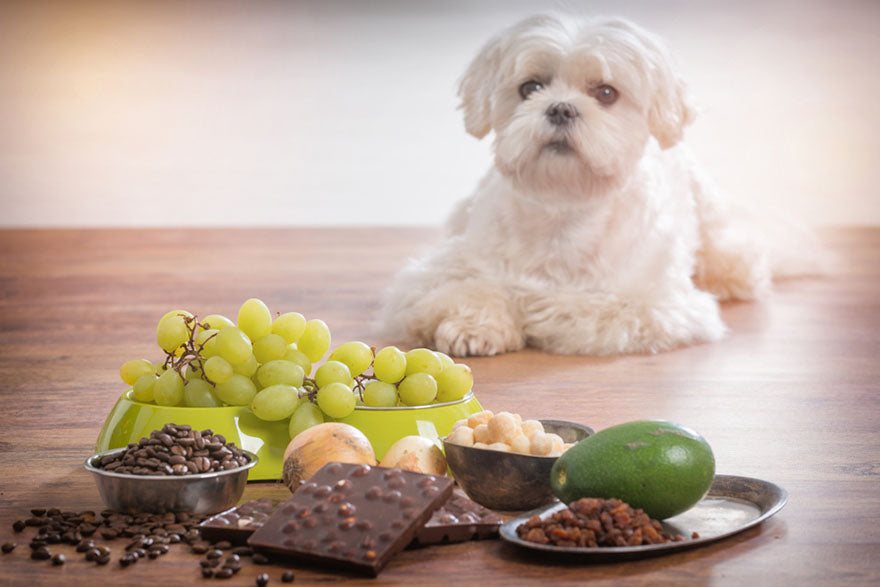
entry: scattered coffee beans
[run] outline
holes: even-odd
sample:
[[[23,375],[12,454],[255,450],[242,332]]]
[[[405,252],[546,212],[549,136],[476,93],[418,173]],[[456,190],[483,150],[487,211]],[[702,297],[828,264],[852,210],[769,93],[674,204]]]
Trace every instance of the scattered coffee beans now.
[[[187,425],[177,425],[168,423],[160,430],[153,431],[149,438],[143,438],[136,444],[129,444],[125,450],[111,455],[104,456],[95,466],[106,471],[136,475],[187,475],[234,469],[245,465],[250,461],[245,453],[233,443],[227,443],[225,438],[209,429],[198,431]]]

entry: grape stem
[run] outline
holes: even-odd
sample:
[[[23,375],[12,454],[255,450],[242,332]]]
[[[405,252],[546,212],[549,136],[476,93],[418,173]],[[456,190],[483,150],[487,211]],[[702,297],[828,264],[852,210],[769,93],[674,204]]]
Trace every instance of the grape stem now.
[[[202,373],[202,377],[213,386],[217,385],[208,378],[203,369],[203,352],[205,345],[218,333],[214,333],[201,343],[196,343],[195,339],[198,327],[206,330],[210,328],[208,324],[198,323],[197,316],[190,317],[183,314],[179,314],[184,320],[188,333],[188,339],[172,352],[166,352],[166,358],[164,362],[165,369],[173,369],[185,383],[184,369],[191,364]],[[179,349],[183,350],[176,356]]]

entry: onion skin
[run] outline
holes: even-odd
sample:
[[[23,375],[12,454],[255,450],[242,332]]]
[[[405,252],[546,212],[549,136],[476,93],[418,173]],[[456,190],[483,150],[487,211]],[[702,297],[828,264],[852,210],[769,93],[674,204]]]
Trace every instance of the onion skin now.
[[[308,428],[293,438],[284,453],[282,480],[292,493],[328,462],[376,465],[377,463],[373,449],[368,439],[359,429],[347,424],[335,422],[326,422]]]
[[[430,440],[423,437],[413,435],[401,438],[389,448],[379,465],[380,467],[398,468],[419,473],[442,476],[446,474],[447,466],[445,457],[439,447]]]

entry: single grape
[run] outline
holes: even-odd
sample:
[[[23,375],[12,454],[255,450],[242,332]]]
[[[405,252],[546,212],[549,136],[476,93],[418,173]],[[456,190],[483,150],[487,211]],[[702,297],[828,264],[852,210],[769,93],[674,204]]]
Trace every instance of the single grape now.
[[[203,374],[203,369],[200,361],[193,361],[186,366],[184,372],[184,376],[185,380],[189,381],[189,380],[202,378]]]
[[[296,388],[290,385],[282,384],[276,384],[264,388],[255,395],[251,404],[251,410],[258,418],[268,421],[282,420],[290,417],[298,405],[299,400]]]
[[[406,352],[406,375],[417,373],[425,373],[435,377],[442,372],[443,366],[441,359],[432,350],[425,348],[417,348]]]
[[[175,406],[181,403],[183,399],[184,387],[184,381],[175,370],[167,370],[156,380],[153,389],[154,400],[156,404],[166,406]]]
[[[140,376],[134,384],[132,390],[132,397],[137,401],[145,403],[150,403],[154,401],[154,386],[158,378],[153,372]]]
[[[342,362],[348,366],[352,376],[358,376],[368,369],[372,363],[373,359],[373,352],[368,344],[358,341],[351,341],[343,344],[336,348],[330,355],[328,359]]]
[[[406,373],[407,363],[406,354],[395,346],[387,346],[377,352],[373,364],[373,371],[375,376],[380,380],[387,383],[396,383],[402,379]]]
[[[154,368],[152,363],[145,359],[133,359],[124,363],[120,369],[120,375],[123,381],[128,385],[132,385],[143,375],[154,373]]]
[[[232,326],[222,329],[215,338],[216,342],[215,350],[217,354],[227,360],[230,364],[235,365],[245,362],[252,356],[252,345],[251,340],[240,328]]]
[[[216,329],[200,330],[194,339],[196,347],[202,357],[207,358],[216,355],[216,345],[217,339],[216,335],[220,332]]]
[[[470,367],[464,364],[455,364],[445,368],[436,379],[437,383],[437,391],[436,402],[448,402],[462,399],[473,386],[473,375]]]
[[[217,314],[211,314],[200,320],[201,323],[207,325],[209,329],[221,330],[228,326],[235,326],[234,322],[225,316]]]
[[[271,332],[272,322],[272,316],[270,311],[266,304],[257,298],[251,298],[243,303],[238,312],[238,327],[253,341]]]
[[[204,380],[198,379],[188,380],[184,387],[183,395],[184,405],[192,407],[219,407],[221,404],[214,394],[212,386]]]
[[[437,394],[437,382],[430,374],[418,372],[406,376],[398,385],[399,395],[401,401],[408,406],[418,406],[430,404],[435,398]]]
[[[310,427],[324,422],[324,416],[320,408],[315,404],[307,400],[305,402],[301,402],[295,410],[290,419],[288,430],[291,438]]]
[[[356,404],[354,395],[350,387],[341,382],[333,382],[319,389],[317,395],[317,403],[320,408],[326,415],[336,419],[344,418],[353,412]]]
[[[306,320],[302,314],[295,312],[289,312],[280,315],[273,321],[271,332],[282,336],[288,344],[297,342],[305,330]]]
[[[440,358],[443,368],[444,369],[455,364],[454,360],[447,354],[440,351],[432,351]]]
[[[160,347],[167,352],[171,353],[175,351],[189,339],[189,331],[187,327],[186,318],[193,318],[192,314],[183,310],[172,310],[164,315],[159,321],[157,327],[157,342]]]
[[[394,385],[381,381],[372,381],[365,386],[363,393],[363,399],[364,405],[372,407],[392,407],[396,405],[398,400],[397,389]]]
[[[330,347],[331,341],[331,335],[326,323],[319,319],[312,319],[307,322],[303,333],[297,342],[297,348],[307,356],[311,362],[315,362],[322,358]]]
[[[209,380],[216,384],[223,383],[229,380],[234,373],[232,365],[220,356],[214,356],[207,359],[204,364],[204,371]]]
[[[306,376],[310,374],[312,369],[312,364],[309,358],[303,353],[297,349],[295,344],[291,343],[288,346],[283,359],[284,360],[299,364]]]
[[[319,389],[333,382],[338,382],[347,385],[350,390],[353,383],[353,379],[350,371],[347,365],[338,361],[328,360],[316,370],[314,379]]]
[[[216,385],[215,392],[217,398],[228,405],[239,406],[249,405],[252,401],[257,391],[254,383],[249,377],[235,373],[228,381]]]
[[[232,365],[234,373],[246,376],[247,377],[252,377],[257,372],[259,365],[254,355],[252,353],[245,362]]]
[[[283,338],[279,335],[269,333],[255,340],[253,344],[253,353],[259,363],[264,364],[274,360],[281,359],[285,354],[287,350],[287,344]]]
[[[260,385],[264,388],[278,384],[285,384],[297,387],[302,386],[305,375],[302,367],[298,364],[290,361],[282,360],[274,360],[266,363],[260,366],[256,374]]]

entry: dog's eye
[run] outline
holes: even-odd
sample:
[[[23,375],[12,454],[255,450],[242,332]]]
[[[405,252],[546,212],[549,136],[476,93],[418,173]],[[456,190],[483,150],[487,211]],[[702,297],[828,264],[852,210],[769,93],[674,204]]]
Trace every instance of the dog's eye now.
[[[602,85],[595,89],[595,98],[601,103],[605,105],[613,104],[619,96],[618,90],[609,85]]]
[[[531,80],[522,84],[519,88],[519,92],[523,100],[527,99],[530,94],[536,91],[543,89],[543,85],[539,82]]]

